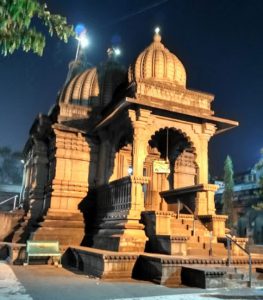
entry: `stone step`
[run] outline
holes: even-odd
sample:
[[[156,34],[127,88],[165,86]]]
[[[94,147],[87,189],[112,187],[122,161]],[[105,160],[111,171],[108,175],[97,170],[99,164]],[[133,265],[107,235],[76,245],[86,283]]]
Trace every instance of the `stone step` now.
[[[189,238],[189,242],[192,243],[210,243],[210,238],[204,236],[196,235],[194,236],[190,236]]]
[[[45,225],[43,226],[52,227],[58,228],[57,227],[61,228],[65,227],[66,228],[83,228],[84,224],[84,221],[82,220],[69,220],[65,222],[65,220],[51,220],[47,219],[43,222],[39,223],[40,226]]]
[[[53,213],[49,213],[45,216],[44,217],[45,220],[72,220],[76,221],[78,220],[82,221],[84,218],[82,213],[71,213],[65,212],[61,213],[57,213],[51,212]]]
[[[58,240],[60,245],[60,246],[71,245],[81,244],[84,238],[84,231],[79,228],[67,229],[69,228],[56,228],[55,232],[53,228],[40,228],[38,231],[33,234],[32,239],[35,240]],[[74,231],[74,234],[71,232]]]
[[[196,248],[192,248],[192,249],[187,248],[187,255],[198,256],[204,256],[208,257],[209,255],[209,251],[208,249],[204,249],[200,248],[201,249]]]
[[[177,228],[171,230],[172,232],[171,236],[172,235],[179,236],[186,236],[191,237],[191,232],[185,229]]]
[[[211,245],[213,249],[222,250],[227,250],[223,244],[217,243],[211,243]],[[204,248],[210,248],[210,243],[204,243]]]
[[[232,280],[234,279],[235,280],[243,280],[244,278],[244,274],[238,273],[227,273],[227,277]]]

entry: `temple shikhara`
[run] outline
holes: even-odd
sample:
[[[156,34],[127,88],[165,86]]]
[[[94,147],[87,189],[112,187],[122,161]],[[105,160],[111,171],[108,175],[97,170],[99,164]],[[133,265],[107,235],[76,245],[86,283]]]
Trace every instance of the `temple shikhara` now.
[[[135,59],[127,69],[118,62],[113,51],[109,51],[108,60],[99,66],[85,69],[80,59],[71,63],[67,80],[59,94],[56,102],[47,115],[39,114],[33,123],[28,140],[24,148],[25,162],[22,196],[25,213],[23,221],[13,235],[13,242],[24,242],[28,239],[35,240],[57,240],[66,253],[64,260],[81,268],[88,273],[103,277],[127,277],[138,274],[140,278],[154,280],[164,283],[168,280],[177,283],[184,279],[183,264],[225,264],[227,259],[226,234],[230,231],[225,227],[227,215],[216,215],[214,197],[217,186],[208,182],[208,142],[216,135],[237,126],[237,122],[215,116],[211,106],[215,96],[210,94],[192,90],[187,87],[187,74],[183,63],[163,45],[160,34],[156,33],[152,41]],[[238,257],[242,260],[248,259],[234,243],[231,250],[233,262]],[[244,246],[247,240],[233,237],[236,242]]]

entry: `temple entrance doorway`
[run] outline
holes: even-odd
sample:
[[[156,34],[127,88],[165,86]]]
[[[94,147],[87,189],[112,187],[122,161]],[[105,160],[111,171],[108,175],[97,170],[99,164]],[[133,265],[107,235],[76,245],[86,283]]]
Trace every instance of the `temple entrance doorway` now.
[[[195,185],[198,181],[198,170],[196,162],[196,156],[193,144],[187,135],[178,129],[165,127],[160,129],[153,134],[148,142],[148,154],[145,160],[145,176],[149,177],[150,179],[147,187],[145,199],[145,210],[160,210],[164,211],[168,210],[167,204],[164,202],[159,193],[163,191],[171,190],[177,188]]]

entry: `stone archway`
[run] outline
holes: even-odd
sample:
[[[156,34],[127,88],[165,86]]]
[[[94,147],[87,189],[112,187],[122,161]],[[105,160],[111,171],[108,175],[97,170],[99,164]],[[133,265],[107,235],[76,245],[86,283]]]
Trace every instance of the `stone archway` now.
[[[146,210],[159,210],[164,205],[159,194],[161,191],[188,186],[195,185],[197,181],[198,168],[196,162],[196,156],[195,149],[192,142],[188,136],[179,129],[172,127],[165,127],[155,131],[148,142],[148,154],[145,160],[144,166],[145,170],[145,175],[151,178],[150,179],[146,193],[145,206]],[[155,160],[163,160],[169,162],[170,169],[170,173],[159,173],[153,170],[153,165]]]

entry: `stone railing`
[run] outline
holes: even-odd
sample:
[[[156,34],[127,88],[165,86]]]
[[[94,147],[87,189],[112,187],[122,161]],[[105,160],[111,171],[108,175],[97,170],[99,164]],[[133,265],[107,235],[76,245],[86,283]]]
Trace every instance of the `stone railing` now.
[[[113,218],[121,218],[126,217],[130,210],[136,208],[136,201],[134,193],[136,183],[141,185],[148,183],[148,178],[144,177],[127,176],[123,178],[113,181],[108,184],[101,186],[96,189],[97,207],[97,212],[100,217]]]
[[[118,180],[113,181],[109,184],[98,187],[96,192],[97,196],[97,209],[99,214],[104,214],[108,212],[114,212],[118,211],[119,212],[124,211],[122,212],[128,211],[131,207],[131,182],[130,177],[125,177]]]

